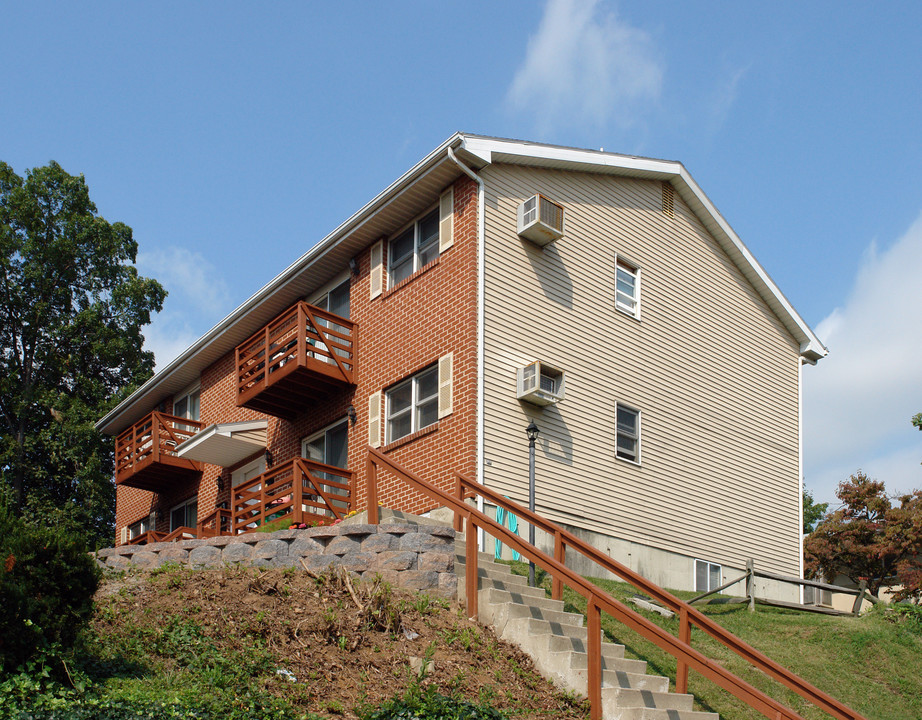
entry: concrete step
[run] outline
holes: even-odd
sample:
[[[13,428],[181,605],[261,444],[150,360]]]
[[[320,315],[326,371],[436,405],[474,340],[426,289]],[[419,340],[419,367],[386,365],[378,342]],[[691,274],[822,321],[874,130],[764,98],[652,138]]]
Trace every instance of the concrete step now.
[[[619,671],[637,674],[647,674],[647,663],[641,660],[633,659],[627,659],[623,657],[623,646],[610,644],[613,648],[621,649],[622,656],[611,657],[605,653],[605,643],[603,643],[602,664],[603,670]],[[562,652],[570,653],[570,668],[575,671],[588,671],[588,652],[570,649]],[[549,652],[554,653],[555,651],[549,648]],[[619,683],[620,687],[624,685]]]
[[[492,603],[490,609],[486,612],[490,614],[492,623],[497,633],[502,634],[508,622],[515,619],[524,618],[548,621],[552,625],[581,627],[584,617],[580,614],[541,608],[514,602],[504,602],[500,603]],[[482,615],[486,608],[480,610]]]
[[[548,647],[548,652],[554,652],[573,651],[584,654],[588,651],[586,638],[581,638],[557,635],[550,635]],[[620,659],[624,657],[624,646],[617,644],[604,641],[601,644],[603,658]]]
[[[688,710],[680,710],[660,708],[638,707],[605,707],[605,692],[603,688],[603,714],[606,720],[720,720],[720,716],[716,713]]]

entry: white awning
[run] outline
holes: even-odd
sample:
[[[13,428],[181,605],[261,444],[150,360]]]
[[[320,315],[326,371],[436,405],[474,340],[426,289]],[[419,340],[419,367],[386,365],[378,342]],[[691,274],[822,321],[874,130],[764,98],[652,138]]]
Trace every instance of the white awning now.
[[[266,448],[267,438],[267,419],[231,423],[215,424],[207,427],[176,447],[176,455],[183,458],[225,467],[232,466]]]

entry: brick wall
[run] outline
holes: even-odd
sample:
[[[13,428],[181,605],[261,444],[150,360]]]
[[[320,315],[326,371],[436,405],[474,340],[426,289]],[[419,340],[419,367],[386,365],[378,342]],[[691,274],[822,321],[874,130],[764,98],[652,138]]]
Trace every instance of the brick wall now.
[[[302,439],[345,417],[350,404],[356,409],[357,421],[348,430],[349,468],[355,472],[355,500],[359,510],[365,506],[365,451],[368,441],[368,397],[431,365],[449,352],[453,353],[452,413],[422,432],[380,448],[409,469],[446,490],[453,488],[452,476],[456,470],[472,475],[475,471],[477,372],[476,302],[477,264],[477,185],[465,176],[454,184],[454,244],[435,261],[374,299],[370,299],[370,260],[368,247],[357,256],[358,274],[351,277],[350,314],[358,329],[358,349],[355,373],[357,385],[304,410],[294,421],[268,417],[268,446],[274,466],[300,455]],[[236,469],[206,465],[200,480],[180,482],[169,492],[157,494],[122,486],[117,487],[116,542],[122,528],[158,510],[158,531],[168,531],[170,508],[198,494],[198,518],[209,516],[218,503],[230,501],[230,473]],[[202,372],[200,418],[206,425],[267,417],[260,413],[235,406],[234,351]],[[430,509],[434,503],[391,478],[382,478],[378,500],[390,507],[416,513]]]

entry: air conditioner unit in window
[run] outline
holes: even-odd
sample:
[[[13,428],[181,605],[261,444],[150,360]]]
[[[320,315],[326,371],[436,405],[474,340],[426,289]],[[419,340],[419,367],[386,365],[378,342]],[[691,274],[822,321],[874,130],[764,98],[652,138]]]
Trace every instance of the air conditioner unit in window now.
[[[562,237],[564,233],[564,207],[540,195],[535,195],[519,205],[518,212],[517,233],[522,237],[542,247]]]
[[[537,361],[517,370],[517,398],[536,405],[544,406],[557,403],[565,397],[565,376],[563,372],[546,364]]]

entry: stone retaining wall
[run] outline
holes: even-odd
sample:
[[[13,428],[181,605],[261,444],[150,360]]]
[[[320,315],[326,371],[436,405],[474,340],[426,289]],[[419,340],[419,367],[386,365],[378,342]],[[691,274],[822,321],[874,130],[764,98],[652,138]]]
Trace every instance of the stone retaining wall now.
[[[251,567],[291,567],[302,569],[302,558],[310,571],[319,573],[331,566],[340,566],[364,578],[371,578],[378,575],[395,586],[428,592],[446,598],[456,598],[457,578],[454,572],[454,530],[450,527],[364,524],[333,526],[219,537],[142,545],[126,545],[97,551],[97,563],[108,569],[154,569],[171,562],[199,568],[239,565]]]

